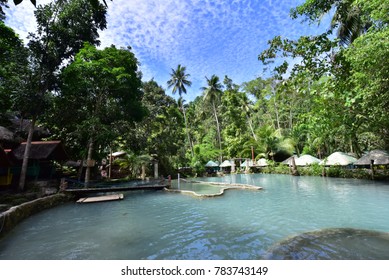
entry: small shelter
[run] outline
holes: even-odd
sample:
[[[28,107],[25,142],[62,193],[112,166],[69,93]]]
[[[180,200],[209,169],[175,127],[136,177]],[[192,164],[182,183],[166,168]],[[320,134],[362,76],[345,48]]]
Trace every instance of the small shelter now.
[[[250,159],[249,159],[245,161],[241,164],[241,167],[245,167],[247,166],[247,162],[249,167],[254,167],[255,165],[254,161]]]
[[[256,164],[257,167],[264,167],[268,166],[267,160],[264,158],[262,158],[258,160]]]
[[[215,162],[211,160],[207,162],[205,166],[206,167],[206,171],[208,174],[212,174],[217,172],[219,169],[219,163],[217,162]]]
[[[333,153],[325,159],[319,163],[320,165],[331,166],[337,165],[344,166],[352,165],[357,159],[345,153],[341,152],[335,152]]]
[[[221,171],[225,171],[227,172],[231,171],[232,164],[231,163],[229,160],[227,160],[223,161],[220,165]]]
[[[285,160],[280,163],[283,164],[290,166],[292,165],[292,160],[294,157],[295,161],[296,161],[298,157],[297,155],[292,155],[294,156],[291,156]]]
[[[219,167],[219,164],[213,161],[208,161],[206,165],[204,166],[207,167]]]
[[[389,165],[389,155],[386,151],[380,150],[373,150],[371,151],[354,162],[354,165],[361,166],[368,166],[372,164],[377,165]]]
[[[307,166],[312,164],[317,163],[317,164],[321,162],[321,160],[317,158],[310,155],[303,155],[295,159],[296,166]]]
[[[27,175],[34,177],[36,180],[38,177],[51,178],[54,173],[55,169],[51,161],[66,161],[68,158],[68,156],[61,142],[62,141],[33,141],[31,145]],[[21,166],[23,159],[26,146],[26,142],[22,142],[16,149],[12,150],[11,155],[17,160],[17,164],[14,168],[14,175],[19,174],[21,170]]]

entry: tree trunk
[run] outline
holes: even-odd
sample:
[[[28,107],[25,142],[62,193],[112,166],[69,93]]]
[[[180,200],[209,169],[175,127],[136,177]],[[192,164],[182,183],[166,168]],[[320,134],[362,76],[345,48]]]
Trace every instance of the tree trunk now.
[[[182,104],[182,109],[184,117],[185,126],[186,128],[186,132],[188,140],[189,145],[190,147],[192,158],[194,157],[194,154],[192,142],[191,142],[188,128],[186,115],[184,106]]]
[[[215,103],[213,103],[213,108],[215,120],[216,120],[217,130],[218,139],[220,152],[220,162],[224,161],[223,160],[222,148],[221,141],[221,137],[219,121],[217,115]]]
[[[88,150],[87,159],[87,163],[85,177],[85,186],[88,187],[90,180],[91,168],[90,163],[92,159],[93,147],[93,138],[91,137],[89,141]]]
[[[278,110],[275,99],[274,100],[274,107],[276,116],[277,128],[280,129],[280,123]]]
[[[33,134],[36,120],[36,116],[34,115],[32,118],[29,129],[27,141],[24,154],[21,172],[20,174],[19,185],[19,189],[20,191],[24,191],[25,187],[26,176],[27,176],[28,163],[30,152]]]
[[[251,121],[248,115],[246,114],[247,119],[249,126],[250,129],[252,134],[255,141],[257,141],[257,138],[254,132]]]

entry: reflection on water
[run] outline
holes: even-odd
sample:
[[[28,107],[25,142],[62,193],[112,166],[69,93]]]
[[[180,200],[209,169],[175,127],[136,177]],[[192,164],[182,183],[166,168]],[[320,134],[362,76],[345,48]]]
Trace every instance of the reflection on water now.
[[[385,233],[366,230],[350,229],[341,229],[327,229],[319,231],[306,233],[297,236],[283,241],[273,248],[271,248],[266,256],[267,259],[296,260],[306,259],[339,260],[389,260],[389,233]]]
[[[194,197],[161,191],[144,191],[126,192],[123,200],[110,202],[86,204],[69,203],[37,214],[24,221],[0,241],[0,259],[215,259],[245,259],[284,258],[332,259],[339,254],[340,258],[353,259],[373,259],[388,258],[387,254],[382,253],[378,250],[369,251],[355,245],[367,238],[357,232],[333,234],[327,234],[322,237],[313,237],[309,233],[331,228],[347,228],[385,232],[389,232],[389,185],[381,182],[314,177],[296,177],[285,175],[235,175],[216,178],[201,178],[208,181],[249,184],[264,187],[262,191],[228,190],[222,197],[199,199]],[[367,243],[374,248],[388,248],[386,235],[377,234],[369,237]],[[273,252],[277,244],[288,245],[282,242],[296,236],[300,236],[296,243],[297,255],[291,254],[288,246]]]

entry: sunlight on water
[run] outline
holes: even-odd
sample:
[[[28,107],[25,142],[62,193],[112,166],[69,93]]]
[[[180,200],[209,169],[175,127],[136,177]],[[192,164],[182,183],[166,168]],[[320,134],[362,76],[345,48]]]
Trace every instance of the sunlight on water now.
[[[313,177],[294,177],[287,175],[235,175],[216,178],[202,178],[201,180],[230,183],[242,183],[263,187],[263,190],[227,190],[224,195],[212,198],[202,198],[161,191],[144,191],[126,192],[124,200],[120,201],[86,204],[69,203],[37,214],[24,221],[0,241],[0,259],[213,259],[314,258],[372,259],[388,258],[387,254],[362,249],[371,246],[382,248],[381,252],[389,252],[389,242],[385,233],[389,232],[389,185],[385,183],[360,180]],[[335,235],[329,235],[327,229],[338,229]],[[208,192],[205,184],[200,191]],[[297,250],[297,254],[291,256],[290,251]],[[374,231],[373,238],[371,233],[360,230]],[[355,235],[351,229],[358,230]],[[324,234],[312,235],[311,232]],[[357,242],[359,246],[350,246]],[[353,237],[356,242],[349,242]]]

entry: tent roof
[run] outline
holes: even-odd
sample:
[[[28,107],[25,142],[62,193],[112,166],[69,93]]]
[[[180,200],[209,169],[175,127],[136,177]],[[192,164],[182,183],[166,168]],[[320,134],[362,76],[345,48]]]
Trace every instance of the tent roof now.
[[[388,165],[389,163],[389,155],[386,151],[380,150],[372,150],[367,154],[361,157],[361,158],[354,162],[354,165],[369,165],[371,164],[371,160],[374,160],[374,164],[377,165]]]
[[[313,156],[309,155],[303,155],[296,159],[295,160],[296,166],[303,166],[310,165],[316,163],[320,163],[321,161],[321,160]]]
[[[37,142],[32,142],[29,159],[36,159],[40,160],[44,159],[49,160],[65,160],[69,158],[65,151],[61,141],[35,141]],[[21,160],[23,159],[26,145],[26,142],[23,142],[15,149],[12,152],[16,159]]]
[[[295,160],[299,157],[296,155],[292,155],[294,156],[291,156],[285,160],[280,163],[290,165],[292,161],[292,158],[296,159]]]
[[[231,164],[229,160],[224,160],[226,161],[222,161],[224,162],[220,164],[220,167],[231,167]]]
[[[267,159],[262,158],[258,160],[256,166],[260,166],[261,167],[269,165],[268,164],[266,160]]]
[[[249,165],[249,167],[251,167],[255,166],[253,161],[250,159],[248,161]],[[245,161],[243,163],[242,162],[240,166],[242,167],[246,167],[247,161],[248,160]]]
[[[330,166],[335,165],[339,165],[344,166],[352,164],[357,160],[356,158],[349,155],[345,153],[341,152],[334,152],[324,160],[319,163],[322,165]]]
[[[219,165],[219,164],[213,161],[208,161],[206,165],[204,166],[209,167],[218,167]]]

